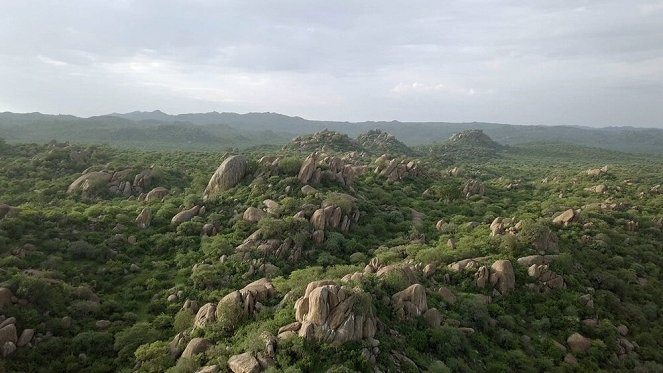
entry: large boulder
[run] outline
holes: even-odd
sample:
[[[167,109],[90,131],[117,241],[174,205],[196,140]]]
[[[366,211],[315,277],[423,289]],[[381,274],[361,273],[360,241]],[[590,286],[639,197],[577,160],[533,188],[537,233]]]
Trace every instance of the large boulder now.
[[[85,174],[81,176],[71,183],[67,190],[67,193],[76,193],[74,192],[91,193],[96,192],[106,188],[107,184],[111,181],[113,174],[108,172],[102,171],[94,171]]]
[[[187,345],[181,356],[183,358],[190,358],[207,350],[211,346],[210,342],[206,339],[197,337],[192,339]]]
[[[567,338],[567,343],[571,351],[575,353],[583,353],[587,351],[591,346],[591,339],[588,338],[578,333],[575,333]]]
[[[17,333],[16,329],[15,324],[11,323],[0,328],[0,346],[4,345],[7,342],[11,342],[15,344],[17,341]]]
[[[195,206],[189,209],[186,209],[176,214],[171,220],[171,224],[174,225],[178,225],[182,223],[190,220],[199,213],[199,212],[201,208],[200,206]]]
[[[403,318],[413,318],[421,315],[428,310],[426,291],[422,285],[418,284],[413,284],[407,288],[393,295],[391,300],[395,310]]]
[[[235,186],[244,178],[248,170],[248,163],[245,157],[238,155],[230,157],[223,161],[221,165],[217,169],[211,178],[204,192],[203,198],[206,200],[210,197],[227,190]]]
[[[238,291],[234,291],[228,294],[220,300],[216,307],[216,319],[221,320],[228,317],[228,311],[233,313],[240,312],[247,316],[253,315],[263,302],[274,296],[277,292],[271,282],[266,278],[262,278],[247,285]]]
[[[565,225],[565,226],[576,220],[577,220],[577,215],[576,211],[572,209],[568,209],[563,212],[557,216],[553,219],[553,223],[559,225]]]
[[[303,163],[298,174],[298,178],[302,183],[307,184],[310,182],[316,170],[317,160],[317,156],[315,153],[308,156]]]
[[[323,280],[309,283],[303,297],[299,298],[295,304],[295,316],[299,324],[291,324],[287,326],[287,330],[280,330],[280,336],[290,335],[295,332],[307,339],[327,343],[340,344],[350,341],[356,341],[375,337],[377,319],[374,315],[370,296],[357,289],[351,289],[334,284],[332,281]]]
[[[152,201],[160,201],[168,194],[169,190],[163,187],[155,187],[157,188],[153,188],[150,192],[149,191],[145,197],[145,201],[149,202]]]
[[[9,288],[4,287],[0,287],[0,309],[4,309],[3,308],[11,305],[12,303],[12,297],[14,296],[12,292]]]
[[[22,347],[27,345],[31,342],[33,338],[35,333],[35,329],[24,329],[21,334],[16,344],[18,347]]]
[[[260,365],[258,361],[255,357],[251,352],[246,352],[241,354],[232,356],[228,359],[228,366],[230,370],[234,373],[256,373],[260,372]]]
[[[243,214],[243,220],[250,222],[255,223],[259,222],[265,216],[265,212],[255,207],[248,207]]]
[[[491,265],[490,282],[492,286],[496,289],[503,295],[505,295],[515,289],[515,274],[511,262],[507,260],[498,260]]]
[[[199,308],[194,321],[194,327],[203,328],[215,322],[217,317],[215,316],[216,310],[216,304],[208,303]]]
[[[149,227],[151,223],[152,219],[152,210],[148,207],[144,207],[141,211],[137,217],[136,216],[135,223],[136,223],[138,227],[143,228]]]

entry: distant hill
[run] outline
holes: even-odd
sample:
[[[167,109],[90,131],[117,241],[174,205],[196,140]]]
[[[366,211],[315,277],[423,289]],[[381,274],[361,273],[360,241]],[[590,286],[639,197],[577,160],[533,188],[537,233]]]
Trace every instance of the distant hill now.
[[[205,141],[191,141],[188,135],[180,139],[176,136],[165,139],[147,136],[141,145],[156,148],[216,149],[220,146],[244,147],[262,144],[273,144],[284,145],[297,136],[318,132],[324,129],[344,133],[354,138],[371,130],[378,129],[394,136],[408,146],[422,145],[443,142],[452,135],[470,129],[480,129],[497,143],[509,145],[539,142],[574,144],[627,152],[663,154],[663,129],[620,127],[596,128],[569,126],[545,126],[515,125],[477,122],[465,123],[431,122],[364,122],[316,121],[274,113],[251,113],[245,114],[212,112],[171,115],[158,111],[119,113],[87,118],[63,115],[0,113],[0,136],[10,142],[46,142],[52,139],[88,143],[108,143],[120,146],[135,146],[135,141],[129,141],[118,135],[112,135],[121,129],[138,128],[147,129],[162,126],[179,126],[207,132]],[[128,132],[123,129],[120,134]]]
[[[480,129],[471,129],[454,134],[445,142],[430,145],[427,150],[430,156],[442,161],[452,162],[464,159],[478,160],[485,159],[489,159],[495,157],[499,151],[506,147],[494,141]]]

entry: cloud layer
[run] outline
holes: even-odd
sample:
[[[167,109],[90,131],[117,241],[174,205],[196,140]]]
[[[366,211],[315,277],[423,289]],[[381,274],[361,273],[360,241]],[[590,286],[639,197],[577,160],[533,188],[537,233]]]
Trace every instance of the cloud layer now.
[[[109,112],[159,109],[173,113],[205,111],[271,111],[317,119],[350,120],[487,121],[526,124],[550,124],[663,126],[663,0],[452,1],[306,1],[118,0],[0,1],[0,110],[96,115]]]

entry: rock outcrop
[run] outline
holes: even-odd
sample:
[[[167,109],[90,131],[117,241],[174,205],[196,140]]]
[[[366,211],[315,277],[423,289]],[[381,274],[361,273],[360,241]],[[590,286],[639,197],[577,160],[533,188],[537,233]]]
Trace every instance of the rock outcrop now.
[[[480,181],[476,180],[469,180],[463,188],[462,193],[465,198],[469,198],[475,195],[484,196],[486,192],[486,188]]]
[[[380,152],[386,152],[393,155],[398,154],[404,154],[406,155],[412,153],[411,149],[392,135],[379,129],[375,129],[359,135],[357,139],[358,143],[366,150]]]
[[[258,229],[235,248],[235,251],[242,254],[244,260],[247,260],[251,258],[251,253],[257,251],[261,256],[265,258],[273,256],[279,258],[291,261],[296,261],[301,258],[303,251],[303,246],[301,243],[297,243],[291,238],[282,239],[272,238],[262,238],[262,231]]]
[[[262,307],[261,303],[274,296],[276,291],[271,282],[267,278],[262,278],[247,285],[240,290],[232,292],[221,299],[217,305],[215,315],[217,320],[227,317],[229,312],[234,313],[238,312],[242,313],[246,316],[250,316],[254,314],[256,310]]]
[[[422,285],[418,284],[413,284],[407,288],[393,295],[391,299],[391,302],[397,314],[403,319],[412,319],[421,315],[428,310],[426,291]]]
[[[150,169],[143,170],[137,174],[131,168],[117,171],[107,170],[85,172],[68,186],[67,193],[78,193],[85,197],[91,197],[101,195],[105,193],[113,195],[121,195],[128,196],[140,194],[148,189],[154,178],[154,171]]]
[[[416,177],[421,173],[416,161],[409,160],[390,159],[384,154],[375,160],[375,168],[374,173],[382,176],[387,177],[387,181],[391,183],[397,181],[410,177]]]
[[[335,193],[334,195],[323,202],[321,208],[315,210],[310,220],[314,228],[314,232],[323,232],[318,234],[324,236],[324,232],[330,229],[339,230],[344,233],[348,232],[353,224],[358,222],[360,214],[354,207],[355,198],[349,195],[340,193]]]
[[[536,279],[540,282],[540,290],[545,292],[551,289],[566,288],[566,285],[564,281],[563,277],[550,270],[548,264],[533,264],[528,267],[528,275]]]
[[[309,184],[316,185],[325,180],[339,183],[339,184],[348,186],[352,185],[357,177],[366,172],[367,168],[364,166],[347,163],[344,158],[333,156],[324,155],[316,152],[309,155],[304,161],[298,174],[299,180],[304,184]],[[323,172],[322,166],[326,168]]]
[[[373,313],[373,308],[369,296],[358,289],[351,289],[335,284],[331,281],[323,280],[309,283],[306,289],[304,296],[298,299],[295,304],[295,315],[297,323],[287,325],[279,330],[279,336],[283,338],[296,333],[300,336],[310,340],[327,343],[340,344],[347,342],[373,338],[376,332],[376,319]]]
[[[601,176],[608,173],[608,167],[607,165],[600,168],[586,170],[585,173],[586,175],[592,177]]]
[[[113,176],[113,174],[108,172],[102,171],[94,171],[82,175],[68,186],[67,193],[81,192],[82,193],[91,193],[100,191],[107,188],[108,184]]]
[[[231,156],[224,160],[214,173],[211,178],[203,194],[203,199],[206,200],[237,185],[245,176],[248,170],[248,163],[245,157],[238,155]]]

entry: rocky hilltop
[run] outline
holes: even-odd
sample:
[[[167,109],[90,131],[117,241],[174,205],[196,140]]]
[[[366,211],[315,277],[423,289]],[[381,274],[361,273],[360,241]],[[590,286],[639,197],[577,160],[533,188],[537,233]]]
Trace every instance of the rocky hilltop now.
[[[375,129],[359,135],[357,139],[358,143],[365,149],[375,154],[402,155],[412,155],[413,151],[406,145],[400,141],[393,135],[379,129]]]

